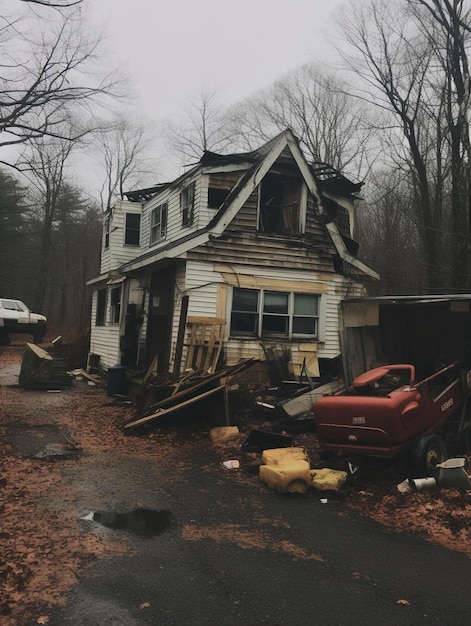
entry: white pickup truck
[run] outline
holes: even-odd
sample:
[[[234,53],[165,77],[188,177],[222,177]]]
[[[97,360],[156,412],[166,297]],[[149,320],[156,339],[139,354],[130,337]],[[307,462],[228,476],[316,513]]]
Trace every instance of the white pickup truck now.
[[[47,324],[47,320],[45,316],[31,312],[25,304],[19,300],[4,298],[0,298],[0,345],[8,345],[10,341],[10,333],[32,334],[36,344],[42,340],[46,332]]]

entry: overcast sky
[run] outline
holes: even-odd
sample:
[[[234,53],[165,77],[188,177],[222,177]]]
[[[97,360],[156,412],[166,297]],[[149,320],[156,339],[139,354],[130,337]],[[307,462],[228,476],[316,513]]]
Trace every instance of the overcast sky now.
[[[98,22],[106,29],[111,56],[134,78],[136,95],[144,114],[154,118],[177,117],[183,106],[200,92],[203,84],[211,91],[218,91],[224,104],[233,104],[261,88],[268,85],[288,71],[310,60],[326,57],[326,45],[325,34],[344,0],[238,0],[232,3],[222,0],[98,0],[89,4]]]

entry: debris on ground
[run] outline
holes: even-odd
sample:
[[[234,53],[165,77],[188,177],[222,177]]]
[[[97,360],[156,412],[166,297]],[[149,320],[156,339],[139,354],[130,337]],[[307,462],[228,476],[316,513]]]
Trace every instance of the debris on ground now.
[[[204,412],[207,420],[215,426],[230,426],[230,420],[227,381],[254,363],[253,358],[236,365],[222,369],[214,373],[205,375],[196,372],[191,375],[186,375],[173,385],[157,385],[158,389],[153,391],[160,395],[165,395],[159,401],[144,405],[136,417],[129,421],[124,427],[126,431],[133,430],[155,421],[162,421],[171,415],[186,413],[194,419],[195,416]],[[148,397],[148,387],[152,384],[143,382],[142,394]]]
[[[64,362],[58,358],[54,358],[44,350],[35,344],[27,343],[21,366],[19,381],[20,386],[26,389],[45,390],[60,390],[65,389],[71,386],[73,379],[68,373]]]

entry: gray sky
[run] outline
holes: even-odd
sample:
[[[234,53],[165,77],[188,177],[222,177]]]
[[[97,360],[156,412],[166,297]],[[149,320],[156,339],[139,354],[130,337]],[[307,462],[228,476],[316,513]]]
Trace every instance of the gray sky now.
[[[325,57],[327,45],[324,36],[335,13],[345,0],[238,0],[232,3],[221,0],[99,0],[90,4],[91,10],[107,32],[109,50],[113,59],[134,78],[136,96],[144,114],[154,119],[179,116],[182,107],[200,93],[203,85],[212,91],[217,89],[224,104],[233,104],[259,89],[268,85],[288,71],[308,61]]]

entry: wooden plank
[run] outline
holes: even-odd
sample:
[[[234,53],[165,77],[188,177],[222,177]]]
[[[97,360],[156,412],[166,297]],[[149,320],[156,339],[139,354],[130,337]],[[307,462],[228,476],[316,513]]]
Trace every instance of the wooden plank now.
[[[189,300],[189,296],[183,296],[182,298],[178,331],[176,344],[174,364],[174,371],[173,373],[175,377],[179,376],[181,368],[181,362],[183,350],[185,333],[187,320],[187,315]]]
[[[157,371],[158,354],[156,354],[153,359],[151,364],[148,369],[145,375],[143,380],[143,384],[145,384],[151,376],[153,372]]]
[[[188,316],[187,320],[187,324],[206,325],[216,325],[225,324],[225,318],[210,317],[192,316]]]
[[[170,414],[183,409],[214,395],[222,390],[225,390],[225,385],[220,385],[220,386],[200,394],[194,396],[186,400],[165,409],[161,409],[147,416],[138,419],[125,425],[125,429],[133,428]]]

